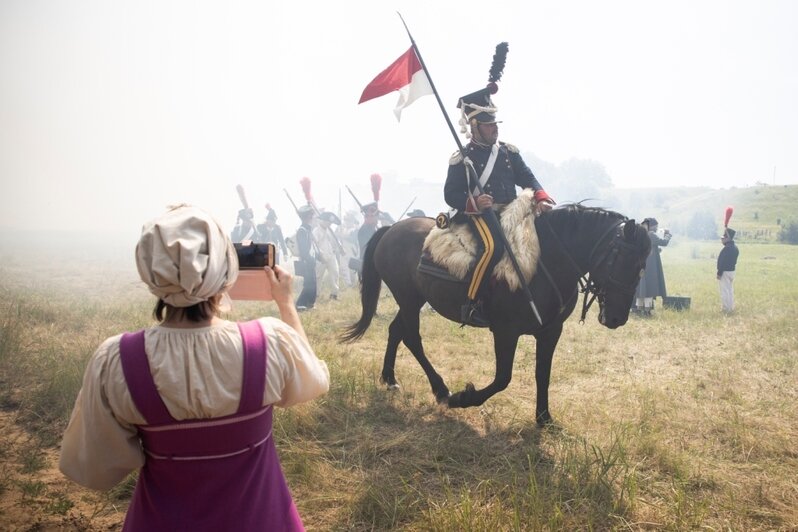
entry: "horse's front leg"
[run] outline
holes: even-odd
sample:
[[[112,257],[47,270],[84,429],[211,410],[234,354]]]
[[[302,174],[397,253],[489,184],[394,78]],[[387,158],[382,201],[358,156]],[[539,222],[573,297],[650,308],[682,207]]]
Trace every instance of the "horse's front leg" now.
[[[494,380],[485,388],[478,390],[470,382],[463,391],[453,394],[449,399],[448,403],[449,407],[468,407],[481,405],[488,399],[508,386],[512,377],[513,363],[519,335],[513,332],[493,330],[496,361],[496,372]]]
[[[549,411],[549,388],[553,356],[556,347],[562,332],[562,322],[539,333],[535,334],[536,342],[536,368],[535,375],[537,392],[536,407],[536,423],[541,426],[553,423],[553,419]]]

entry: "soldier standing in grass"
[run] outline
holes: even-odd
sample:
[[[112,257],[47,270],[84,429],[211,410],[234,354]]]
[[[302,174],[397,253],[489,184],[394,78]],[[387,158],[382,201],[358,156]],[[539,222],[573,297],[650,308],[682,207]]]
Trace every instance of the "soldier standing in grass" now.
[[[269,242],[274,243],[278,251],[278,263],[281,263],[287,257],[288,251],[281,227],[277,223],[277,216],[273,208],[267,203],[265,206],[268,212],[266,217],[264,223],[257,225],[257,231],[262,242]]]
[[[328,211],[320,213],[318,217],[318,226],[313,229],[313,235],[318,248],[317,281],[317,289],[325,284],[325,278],[330,287],[330,300],[337,300],[339,293],[339,251],[340,244],[331,227],[334,224],[339,226],[341,222],[337,215]]]
[[[304,205],[298,209],[297,213],[301,219],[302,223],[296,234],[297,247],[299,254],[298,259],[295,263],[295,270],[297,274],[303,277],[303,286],[296,303],[297,309],[302,312],[314,308],[317,296],[316,263],[318,259],[318,250],[313,235],[312,224],[314,220],[315,212],[311,205]]]
[[[721,239],[723,247],[718,256],[717,263],[717,278],[719,282],[719,286],[722,310],[726,313],[731,313],[734,309],[734,293],[733,284],[739,251],[734,241],[736,233],[733,229],[727,227]]]

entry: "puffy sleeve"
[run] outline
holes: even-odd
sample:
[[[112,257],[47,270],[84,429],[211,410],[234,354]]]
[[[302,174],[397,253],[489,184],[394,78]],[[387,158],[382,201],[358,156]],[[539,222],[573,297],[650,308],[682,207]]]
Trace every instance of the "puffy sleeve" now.
[[[113,359],[119,357],[119,336],[106,340],[94,354],[87,365],[82,385],[61,444],[59,468],[64,475],[77,483],[92,489],[107,490],[119,483],[131,472],[144,465],[144,456],[135,427],[118,420],[114,415],[109,404],[110,366]]]
[[[262,318],[261,322],[268,339],[268,353],[267,384],[265,392],[265,402],[287,407],[312,400],[326,393],[329,389],[329,371],[325,362],[318,358],[310,345],[293,328],[276,318]]]

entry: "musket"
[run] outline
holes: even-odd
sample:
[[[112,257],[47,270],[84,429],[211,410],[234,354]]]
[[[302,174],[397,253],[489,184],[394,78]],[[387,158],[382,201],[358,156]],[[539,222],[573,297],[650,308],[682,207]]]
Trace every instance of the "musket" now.
[[[288,198],[290,202],[295,210],[295,212],[299,217],[299,210],[292,198],[286,189],[284,187],[284,192]]]
[[[499,229],[498,233],[519,279],[526,298],[535,317],[540,325],[544,325],[526,280],[495,213],[491,208],[481,214],[491,219]],[[427,77],[440,108],[464,161],[468,161],[468,155],[453,126],[418,48],[401,14],[397,12],[406,30],[412,46]],[[472,164],[465,164],[468,181],[476,184],[476,188],[479,194],[485,193]]]
[[[355,195],[352,191],[348,186],[349,185],[345,185],[346,188],[352,197],[358,205],[362,213],[363,207],[363,205],[362,204]]]
[[[401,214],[398,219],[399,220],[406,214],[415,201],[416,201],[417,197],[414,197],[413,200],[412,200]]]

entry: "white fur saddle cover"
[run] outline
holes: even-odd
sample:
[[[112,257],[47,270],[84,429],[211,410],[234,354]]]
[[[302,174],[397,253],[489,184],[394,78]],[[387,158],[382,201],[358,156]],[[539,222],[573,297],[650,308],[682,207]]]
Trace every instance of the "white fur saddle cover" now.
[[[499,219],[510,246],[514,253],[525,279],[529,282],[535,273],[540,252],[539,243],[535,227],[533,211],[535,202],[533,189],[526,189],[503,210]],[[454,224],[445,229],[434,227],[425,239],[423,249],[436,264],[444,268],[453,276],[461,280],[465,278],[476,259],[477,243],[468,224]],[[493,275],[498,281],[505,280],[512,292],[522,287],[508,254],[505,252],[493,271]]]

